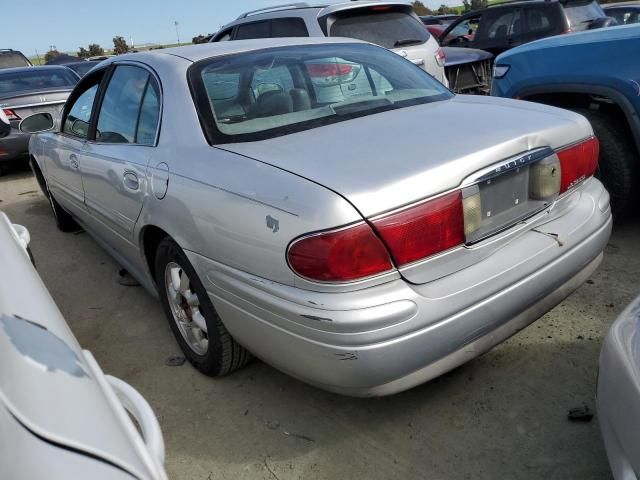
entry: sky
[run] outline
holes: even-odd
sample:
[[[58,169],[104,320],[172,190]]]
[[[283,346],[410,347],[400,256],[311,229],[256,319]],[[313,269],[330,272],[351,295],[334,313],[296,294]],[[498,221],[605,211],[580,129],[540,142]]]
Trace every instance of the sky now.
[[[22,51],[27,57],[35,56],[37,51],[41,56],[54,44],[59,51],[76,52],[81,45],[85,47],[91,43],[98,43],[104,48],[113,48],[112,38],[117,35],[123,36],[129,44],[131,39],[135,45],[148,43],[161,44],[176,43],[178,38],[174,22],[178,21],[178,34],[182,43],[199,34],[213,33],[245,11],[292,2],[296,0],[121,0],[81,0],[52,2],[48,0],[1,0],[2,33],[0,37],[0,48],[11,48]],[[443,3],[451,5],[460,4],[462,0],[422,0],[426,6],[436,8]],[[336,3],[336,0],[329,0],[325,3]]]

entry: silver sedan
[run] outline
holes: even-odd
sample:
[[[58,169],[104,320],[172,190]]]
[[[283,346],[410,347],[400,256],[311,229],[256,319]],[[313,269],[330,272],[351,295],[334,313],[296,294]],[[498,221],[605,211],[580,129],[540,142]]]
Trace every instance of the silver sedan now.
[[[56,123],[46,113],[23,121],[22,130],[51,130],[31,139],[30,150],[37,179],[51,204],[60,229],[84,228],[144,286],[160,298],[180,347],[194,366],[208,375],[224,375],[246,364],[251,353],[287,373],[325,389],[357,396],[393,394],[431,379],[479,355],[531,323],[580,286],[598,266],[611,229],[609,195],[594,175],[599,147],[588,120],[577,114],[545,106],[502,99],[456,96],[415,65],[385,49],[355,40],[298,38],[229,42],[111,57],[81,80]]]

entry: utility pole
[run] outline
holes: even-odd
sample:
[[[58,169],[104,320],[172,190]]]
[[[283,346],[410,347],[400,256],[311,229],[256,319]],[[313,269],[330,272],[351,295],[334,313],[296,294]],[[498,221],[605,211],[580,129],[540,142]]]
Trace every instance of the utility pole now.
[[[175,23],[174,24],[176,32],[177,39],[177,43],[180,44],[180,39],[178,27],[179,26],[179,22],[177,20],[173,22]]]
[[[43,63],[42,62],[39,54],[37,49],[35,49],[36,56],[38,60],[38,63],[39,65]]]

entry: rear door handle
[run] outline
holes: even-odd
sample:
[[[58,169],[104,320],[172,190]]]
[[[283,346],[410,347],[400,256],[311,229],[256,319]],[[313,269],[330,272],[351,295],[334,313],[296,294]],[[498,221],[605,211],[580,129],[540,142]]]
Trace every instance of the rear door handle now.
[[[419,58],[415,59],[410,59],[411,62],[415,65],[420,66],[424,65],[425,62],[423,58]]]
[[[139,180],[137,176],[134,172],[128,171],[124,173],[124,186],[131,190],[136,191],[139,189]]]
[[[79,165],[77,157],[75,154],[71,154],[69,158],[70,162],[70,167],[77,170],[79,167]]]

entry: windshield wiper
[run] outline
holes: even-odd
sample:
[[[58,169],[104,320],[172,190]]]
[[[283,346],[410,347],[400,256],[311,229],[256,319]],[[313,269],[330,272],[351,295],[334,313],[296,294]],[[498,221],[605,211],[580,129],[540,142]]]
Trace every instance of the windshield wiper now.
[[[394,47],[397,47],[410,45],[415,44],[419,44],[423,43],[423,40],[419,39],[402,39],[400,40],[399,40],[394,43]]]

